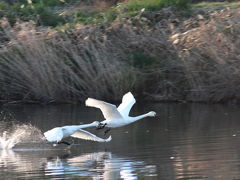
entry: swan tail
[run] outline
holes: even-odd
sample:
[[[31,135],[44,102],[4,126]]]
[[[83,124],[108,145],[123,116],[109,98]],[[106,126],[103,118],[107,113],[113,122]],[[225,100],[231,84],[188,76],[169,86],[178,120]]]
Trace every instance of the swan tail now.
[[[54,128],[44,133],[44,136],[47,141],[52,142],[58,142],[62,140],[63,136],[63,134],[61,128],[57,128],[59,127],[55,128]]]

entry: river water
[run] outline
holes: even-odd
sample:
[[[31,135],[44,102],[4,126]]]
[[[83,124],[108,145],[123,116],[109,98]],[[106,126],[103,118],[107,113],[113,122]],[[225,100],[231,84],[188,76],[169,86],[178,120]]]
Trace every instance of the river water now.
[[[159,116],[152,118],[146,118],[127,126],[120,128],[112,129],[108,135],[112,135],[112,141],[108,143],[103,143],[93,142],[70,138],[66,140],[74,144],[70,147],[65,145],[54,146],[41,140],[41,133],[57,126],[81,124],[103,119],[100,110],[79,105],[50,105],[46,106],[32,105],[17,105],[5,106],[1,108],[0,123],[0,134],[10,131],[11,127],[18,125],[17,128],[23,131],[32,131],[28,138],[18,143],[10,150],[0,150],[0,179],[92,179],[96,180],[104,179],[108,180],[120,179],[133,180],[137,179],[148,180],[202,179],[217,180],[233,180],[240,179],[240,108],[235,106],[217,105],[195,104],[177,104],[171,103],[159,104],[141,104],[134,107],[131,115],[133,116],[147,112],[151,110],[156,111]],[[103,132],[93,128],[88,130],[99,136],[104,137]]]

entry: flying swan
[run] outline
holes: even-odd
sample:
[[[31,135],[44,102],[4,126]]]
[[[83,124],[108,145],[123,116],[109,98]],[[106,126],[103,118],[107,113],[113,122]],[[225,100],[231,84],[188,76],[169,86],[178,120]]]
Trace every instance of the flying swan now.
[[[122,99],[122,103],[118,106],[118,108],[114,105],[109,103],[91,98],[88,98],[85,102],[86,106],[88,106],[98,108],[101,110],[105,120],[99,123],[98,128],[99,129],[101,129],[105,127],[105,126],[109,128],[105,131],[105,135],[109,130],[110,132],[110,128],[115,128],[127,125],[136,121],[142,119],[146,117],[153,117],[157,114],[155,113],[157,112],[151,111],[145,114],[134,117],[129,117],[129,113],[132,107],[135,103],[136,101],[134,97],[131,92],[129,92],[124,95]]]
[[[67,126],[57,127],[45,132],[44,135],[47,141],[52,142],[56,142],[59,144],[63,143],[64,144],[70,145],[71,144],[62,140],[62,139],[70,136],[75,138],[79,138],[81,139],[94,141],[101,142],[108,142],[112,140],[111,136],[108,137],[110,138],[104,139],[99,137],[89,132],[82,129],[82,128],[95,127],[99,125],[99,123],[98,121],[94,121],[93,123],[81,125],[71,125]]]

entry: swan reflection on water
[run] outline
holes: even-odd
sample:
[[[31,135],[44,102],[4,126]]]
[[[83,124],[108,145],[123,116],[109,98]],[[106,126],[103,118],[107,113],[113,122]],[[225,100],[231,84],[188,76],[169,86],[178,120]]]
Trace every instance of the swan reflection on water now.
[[[138,176],[141,175],[150,176],[156,173],[156,165],[148,165],[143,161],[138,161],[120,157],[110,152],[100,152],[84,153],[80,155],[73,156],[69,150],[40,150],[34,149],[30,150],[22,149],[16,149],[14,150],[0,150],[0,166],[5,169],[5,171],[10,173],[4,173],[4,178],[8,178],[13,179],[17,177],[44,177],[59,178],[66,177],[70,178],[78,177],[89,178],[90,177],[95,180],[100,179],[108,180],[119,179],[138,179]]]
[[[156,169],[155,165],[147,165],[142,161],[135,161],[128,159],[119,157],[115,155],[110,152],[96,152],[92,153],[88,153],[70,158],[62,158],[58,156],[54,158],[47,162],[45,169],[46,175],[50,176],[51,175],[62,175],[71,174],[75,176],[87,177],[91,177],[94,179],[102,179],[107,180],[120,179],[118,178],[130,180],[135,179],[139,179],[136,177],[140,174],[147,175],[152,175],[156,173]]]

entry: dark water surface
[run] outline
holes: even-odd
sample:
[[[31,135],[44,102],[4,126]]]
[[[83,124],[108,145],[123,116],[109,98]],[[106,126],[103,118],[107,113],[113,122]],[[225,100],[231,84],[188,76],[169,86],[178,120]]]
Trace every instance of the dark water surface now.
[[[70,139],[68,141],[74,140],[74,144],[68,149],[64,144],[54,148],[51,144],[35,141],[23,142],[17,145],[11,150],[0,150],[0,179],[107,179],[105,180],[124,179],[129,180],[136,179],[159,180],[190,179],[229,180],[235,180],[240,179],[240,108],[231,106],[196,104],[147,104],[135,106],[131,115],[138,115],[152,110],[156,111],[159,117],[144,119],[125,127],[113,129],[109,132],[112,136],[112,141],[106,144],[75,139]],[[20,123],[33,125],[43,132],[57,126],[85,123],[102,120],[101,112],[97,109],[80,106],[66,105],[55,105],[45,106],[31,105],[2,107],[1,111],[0,134],[5,130],[1,125],[10,119],[14,125]],[[88,129],[99,136],[103,137],[103,132],[96,131],[95,129]]]

